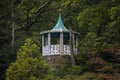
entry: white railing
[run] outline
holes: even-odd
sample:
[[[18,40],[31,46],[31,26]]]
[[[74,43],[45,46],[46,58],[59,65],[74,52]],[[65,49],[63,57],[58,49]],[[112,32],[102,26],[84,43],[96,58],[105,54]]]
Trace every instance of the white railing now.
[[[49,46],[44,46],[43,49],[43,56],[50,55],[70,55],[70,46],[68,45],[63,45],[63,49],[61,54],[60,47],[60,45],[51,45],[49,49]],[[74,51],[75,54],[77,52],[77,48],[75,48]]]
[[[44,46],[42,50],[43,56],[45,55],[49,55],[50,54],[49,51],[49,46]]]
[[[56,54],[60,54],[60,45],[51,45],[51,55],[54,54],[52,55]]]

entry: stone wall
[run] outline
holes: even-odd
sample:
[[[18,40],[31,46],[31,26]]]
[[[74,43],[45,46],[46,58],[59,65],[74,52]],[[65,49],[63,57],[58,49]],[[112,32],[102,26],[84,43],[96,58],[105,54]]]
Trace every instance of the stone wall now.
[[[44,56],[44,59],[45,61],[49,66],[51,70],[62,69],[60,68],[64,69],[67,68],[71,66],[71,60],[70,55],[52,55],[50,56]]]

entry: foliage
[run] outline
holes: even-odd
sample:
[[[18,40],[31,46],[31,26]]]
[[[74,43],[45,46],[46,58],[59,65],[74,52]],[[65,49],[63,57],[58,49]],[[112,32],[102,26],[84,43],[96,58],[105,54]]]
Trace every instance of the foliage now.
[[[116,70],[116,73],[120,74],[120,64],[118,63],[114,63],[116,64],[112,64],[114,69]]]
[[[14,61],[16,62],[16,54],[21,45],[23,45],[25,39],[32,36],[32,33],[38,34],[40,32],[44,30],[48,30],[52,28],[55,24],[57,19],[58,12],[58,8],[62,8],[62,15],[64,23],[67,28],[71,28],[74,30],[78,31],[80,34],[80,38],[78,48],[78,53],[76,57],[77,64],[81,66],[83,70],[83,71],[90,68],[85,64],[91,62],[91,59],[90,59],[93,55],[94,54],[98,56],[100,52],[104,50],[107,47],[120,47],[120,1],[118,0],[67,0],[1,0],[0,3],[0,9],[1,7],[0,14],[0,80],[4,80],[5,78],[5,72],[10,63]],[[15,36],[14,53],[11,52],[11,40],[12,26],[13,22],[15,25]],[[113,67],[117,72],[115,73],[119,73],[119,64],[114,64],[113,62]],[[60,66],[61,68],[65,68],[66,70],[66,65]],[[40,46],[42,45],[37,41],[38,42],[34,42]],[[33,80],[36,79],[33,75],[33,77],[29,78]],[[60,72],[60,74],[65,73],[64,69],[63,71]],[[61,59],[61,64],[65,63],[62,60]],[[49,2],[45,6],[43,5],[47,2]],[[14,17],[13,18],[12,13],[14,13]],[[36,39],[36,36],[34,36],[34,39]],[[37,36],[40,40],[41,38]],[[95,61],[95,59],[92,60]]]
[[[69,74],[73,75],[77,75],[81,74],[82,70],[83,71],[82,67],[78,66],[72,66],[69,70]]]
[[[19,48],[24,44],[24,40],[32,36],[31,32],[37,32],[37,33],[46,29],[50,29],[51,24],[53,27],[54,22],[56,19],[54,20],[54,17],[50,15],[54,15],[56,17],[55,15],[56,13],[53,14],[52,12],[54,11],[56,12],[57,7],[57,3],[53,1],[52,1],[44,6],[43,6],[48,0],[1,0],[0,3],[0,9],[1,7],[0,14],[0,56],[1,54],[0,59],[1,59],[0,62],[1,67],[0,70],[0,80],[4,80],[5,78],[5,72],[7,68],[10,64],[12,62],[16,60],[16,54]],[[15,29],[15,34],[14,32],[15,38],[14,49],[14,53],[12,52],[11,45],[12,38],[11,33],[12,35],[12,30],[13,26]],[[25,30],[25,29],[27,25],[27,30]],[[14,23],[14,26],[11,25]],[[47,22],[48,24],[45,23]],[[34,25],[33,23],[34,21]]]
[[[10,65],[6,72],[7,74],[6,80],[12,80],[10,79],[15,80],[22,80],[20,79],[24,80],[22,79],[27,80],[34,80],[41,79],[45,78],[48,71],[48,67],[47,66],[42,59],[41,55],[39,51],[39,47],[35,44],[34,43],[31,39],[27,39],[24,45],[24,46],[21,47],[17,53],[17,60]]]
[[[103,0],[97,1],[95,0],[91,2],[88,1],[90,0],[83,0],[85,1],[80,0],[79,2],[82,2],[77,4],[79,4],[83,7],[79,9],[82,11],[80,11],[78,16],[77,18],[79,21],[79,25],[81,32],[82,36],[84,36],[88,33],[86,32],[93,32],[95,33],[97,37],[101,37],[101,36],[106,38],[106,40],[103,40],[109,44],[112,44],[113,46],[113,42],[120,44],[119,43],[117,39],[119,39],[119,35],[118,37],[120,30],[119,32],[119,27],[116,25],[120,24],[118,18],[119,20],[119,15],[120,17],[119,12],[120,12],[118,8],[119,8],[119,4],[120,2],[116,0],[105,1]]]
[[[54,80],[94,80],[92,79],[99,80],[104,80],[105,78],[105,76],[101,74],[96,74],[98,75],[91,73],[83,73],[85,74],[77,75],[67,75],[62,78],[59,78],[59,77]]]
[[[104,38],[101,37],[97,38],[98,37],[94,34],[96,33],[88,33],[84,38],[79,44],[79,52],[76,57],[76,58],[78,62],[77,63],[82,65],[86,63],[88,61],[92,55],[99,55],[97,54],[101,52],[101,50],[102,50],[106,47],[106,43],[104,42]]]
[[[58,77],[57,76],[56,80],[79,80],[81,78],[79,76],[73,75],[67,75],[62,78]]]

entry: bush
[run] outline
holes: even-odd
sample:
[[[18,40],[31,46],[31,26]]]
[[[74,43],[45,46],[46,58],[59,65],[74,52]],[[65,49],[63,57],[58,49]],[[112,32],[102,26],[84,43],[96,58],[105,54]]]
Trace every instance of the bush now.
[[[84,69],[80,66],[73,66],[69,69],[69,73],[72,75],[76,75],[80,74],[83,70]]]
[[[104,74],[99,74],[95,76],[95,79],[98,80],[105,80],[105,78]]]
[[[39,51],[39,47],[30,39],[27,39],[24,45],[24,46],[21,47],[17,53],[17,60],[11,64],[8,68],[6,72],[7,75],[6,80],[34,80],[43,79],[47,76],[48,72],[48,65],[45,64]]]
[[[101,72],[104,74],[112,74],[113,72],[113,71],[109,69],[106,69]]]

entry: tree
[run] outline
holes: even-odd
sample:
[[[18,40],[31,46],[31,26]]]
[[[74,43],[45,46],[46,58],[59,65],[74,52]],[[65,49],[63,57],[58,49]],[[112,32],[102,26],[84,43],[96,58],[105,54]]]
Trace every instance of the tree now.
[[[0,80],[4,80],[5,76],[5,71],[9,64],[12,60],[10,58],[11,55],[12,57],[11,52],[11,46],[10,48],[11,43],[10,45],[11,39],[11,28],[8,26],[10,26],[8,22],[9,16],[8,14],[10,10],[9,2],[8,4],[6,0],[3,1],[0,1],[0,9],[1,7],[0,14]],[[9,51],[9,55],[8,53]]]
[[[68,22],[69,32],[70,30],[69,35],[70,33],[69,40],[70,38],[69,42],[70,48],[70,53],[72,66],[76,65],[76,63],[74,55],[73,46],[73,42],[72,37],[73,39],[72,32],[72,28],[74,24],[73,25],[73,20],[71,19],[73,19],[72,15],[73,17],[72,12],[72,5],[74,1],[69,0],[65,1],[63,0],[62,2],[61,0],[63,7],[67,8],[67,12],[70,14],[66,14],[69,16],[66,21]]]
[[[31,39],[27,39],[25,42],[24,46],[21,47],[17,53],[17,60],[11,64],[8,68],[6,72],[7,75],[6,80],[36,80],[40,79],[40,80],[44,78],[45,78],[46,75],[48,71],[48,67],[44,62],[42,59],[42,57],[39,50],[39,47],[35,44],[34,43]]]
[[[105,40],[108,44],[112,44],[117,42],[118,45],[119,43],[120,35],[119,37],[120,31],[119,25],[120,23],[119,21],[120,17],[120,12],[119,14],[120,10],[119,7],[120,1],[116,0],[108,0],[110,1],[104,0],[97,1],[95,0],[90,1],[88,0],[83,0],[85,1],[79,0],[81,1],[78,1],[79,6],[82,6],[78,9],[80,10],[78,14],[78,17],[80,32],[83,37],[88,33],[86,32],[94,32],[97,36],[98,37],[106,37],[106,40]]]
[[[20,46],[24,44],[24,40],[31,36],[31,33],[34,32],[39,32],[48,29],[52,29],[49,27],[53,27],[54,22],[57,16],[55,16],[58,9],[57,0],[55,3],[54,1],[56,0],[3,0],[1,1],[0,2],[0,9],[1,7],[0,14],[0,60],[1,58],[0,63],[0,80],[4,80],[5,76],[5,72],[8,65],[16,59],[16,53],[20,47]],[[54,10],[54,14],[53,12]]]

